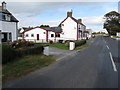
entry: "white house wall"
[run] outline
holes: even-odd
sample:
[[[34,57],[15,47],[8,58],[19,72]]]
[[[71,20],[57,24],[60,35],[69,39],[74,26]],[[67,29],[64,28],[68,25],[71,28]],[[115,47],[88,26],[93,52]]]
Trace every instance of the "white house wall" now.
[[[63,35],[62,33],[61,37],[64,38],[64,40],[77,40],[77,23],[74,21],[69,17],[61,24],[62,26],[63,33],[62,31]],[[64,26],[63,27],[63,25],[64,25]]]
[[[0,25],[1,25],[3,26],[0,26],[0,30],[3,32],[13,33],[12,34],[12,41],[17,40],[17,23],[16,22],[12,22],[0,21]]]
[[[55,33],[51,31],[48,32],[48,36],[49,42],[50,40],[55,41],[55,37]],[[54,37],[51,37],[51,33],[52,35],[53,33]]]
[[[24,39],[29,41],[42,42],[46,42],[46,30],[44,30],[40,28],[37,28],[33,29],[24,33]],[[37,34],[39,34],[39,40],[37,40]],[[34,34],[34,37],[30,36],[33,34]],[[26,37],[26,34],[28,34],[28,37]]]

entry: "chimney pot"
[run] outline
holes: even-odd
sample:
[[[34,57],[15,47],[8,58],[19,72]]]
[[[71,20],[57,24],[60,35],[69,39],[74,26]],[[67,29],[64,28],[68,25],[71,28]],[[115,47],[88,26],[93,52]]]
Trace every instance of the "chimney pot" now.
[[[2,9],[5,10],[6,10],[6,4],[4,0],[2,3]]]
[[[78,22],[82,23],[82,19],[78,19]]]
[[[67,17],[72,17],[72,12],[67,12]]]

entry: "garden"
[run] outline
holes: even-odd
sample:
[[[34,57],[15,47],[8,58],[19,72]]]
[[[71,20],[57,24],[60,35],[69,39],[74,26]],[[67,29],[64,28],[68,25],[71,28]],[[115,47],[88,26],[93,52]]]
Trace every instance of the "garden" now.
[[[50,56],[46,56],[42,54],[43,52],[43,46],[41,45],[36,45],[32,42],[27,41],[23,40],[18,40],[16,41],[3,44],[2,45],[2,65],[3,63],[2,68],[2,77],[3,83],[7,82],[7,81],[15,79],[19,77],[27,74],[43,67],[47,66],[56,60],[54,58]]]

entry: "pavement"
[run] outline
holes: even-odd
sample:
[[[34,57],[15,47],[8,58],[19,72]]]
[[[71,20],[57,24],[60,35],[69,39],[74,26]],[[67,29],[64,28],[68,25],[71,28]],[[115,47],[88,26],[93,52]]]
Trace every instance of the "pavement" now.
[[[62,58],[58,60],[54,63],[49,66],[44,68],[40,70],[38,70],[28,75],[21,77],[16,80],[11,81],[2,86],[4,87],[2,88],[118,88],[118,86],[120,86],[118,82],[120,81],[118,77],[119,77],[120,74],[118,74],[120,69],[119,68],[119,61],[117,63],[114,59],[114,57],[118,58],[119,59],[119,53],[115,50],[119,49],[119,46],[117,41],[115,40],[113,40],[108,37],[103,37],[99,36],[94,39],[89,40],[88,43],[92,44],[91,45],[85,49],[84,49],[80,51],[76,51],[73,56],[72,54],[64,58]],[[68,52],[66,51],[65,51],[66,53]],[[117,46],[118,44],[118,48]]]

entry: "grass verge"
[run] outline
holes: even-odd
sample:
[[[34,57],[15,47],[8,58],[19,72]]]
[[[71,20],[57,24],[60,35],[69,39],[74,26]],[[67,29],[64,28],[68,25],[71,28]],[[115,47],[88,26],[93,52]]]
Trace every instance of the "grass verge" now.
[[[85,44],[81,46],[78,46],[74,49],[77,50],[90,46],[89,44]]]
[[[41,68],[47,66],[56,60],[54,58],[50,56],[40,55],[35,55],[31,56],[33,55],[27,55],[29,56],[25,56],[16,60],[13,62],[8,63],[3,65],[2,69],[3,71],[2,70],[3,76],[2,74],[3,84],[8,81],[11,80],[16,79],[16,78],[27,74],[31,72]]]
[[[52,47],[59,48],[59,49],[68,50],[69,48],[67,46],[66,47],[64,43],[51,43],[53,44],[47,43],[39,43],[42,45],[48,45]]]

